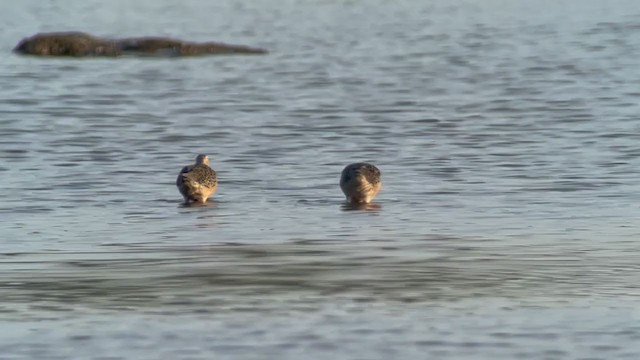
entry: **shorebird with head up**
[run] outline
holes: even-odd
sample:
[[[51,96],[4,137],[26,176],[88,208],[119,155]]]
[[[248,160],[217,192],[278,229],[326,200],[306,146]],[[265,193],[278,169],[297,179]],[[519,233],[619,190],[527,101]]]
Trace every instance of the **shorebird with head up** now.
[[[347,202],[353,204],[365,204],[370,203],[382,187],[381,176],[380,170],[374,165],[367,163],[354,163],[345,167],[341,174],[340,186],[346,197]]]
[[[195,202],[205,204],[208,198],[214,194],[217,189],[217,177],[215,172],[209,165],[209,160],[208,156],[204,154],[200,154],[196,158],[195,164],[183,167],[178,176],[176,181],[176,185],[184,198],[185,203]]]

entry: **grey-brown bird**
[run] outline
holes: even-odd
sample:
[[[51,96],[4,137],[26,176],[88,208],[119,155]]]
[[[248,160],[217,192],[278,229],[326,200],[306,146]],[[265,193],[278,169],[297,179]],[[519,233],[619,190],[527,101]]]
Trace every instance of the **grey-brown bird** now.
[[[354,204],[364,204],[368,203],[375,197],[382,187],[381,176],[380,170],[374,165],[367,163],[354,163],[345,167],[341,174],[340,186],[346,197],[347,202]]]
[[[214,194],[217,189],[217,177],[215,172],[209,165],[209,160],[208,156],[204,154],[200,154],[196,158],[195,164],[183,167],[178,176],[176,181],[176,185],[184,198],[185,203],[196,202],[204,204],[210,196]]]

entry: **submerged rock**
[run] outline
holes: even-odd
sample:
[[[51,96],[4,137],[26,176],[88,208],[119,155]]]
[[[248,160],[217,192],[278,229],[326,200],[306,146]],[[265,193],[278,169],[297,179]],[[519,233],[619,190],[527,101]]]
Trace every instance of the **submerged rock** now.
[[[189,56],[223,54],[265,54],[267,50],[244,46],[210,42],[199,43],[195,42],[188,42],[165,37],[147,37],[116,39],[111,39],[96,37],[86,33],[78,32],[54,32],[52,33],[40,33],[20,41],[18,45],[14,48],[14,52],[27,55],[44,56],[69,56],[73,57],[94,56],[100,56],[113,57],[125,55],[178,56]]]

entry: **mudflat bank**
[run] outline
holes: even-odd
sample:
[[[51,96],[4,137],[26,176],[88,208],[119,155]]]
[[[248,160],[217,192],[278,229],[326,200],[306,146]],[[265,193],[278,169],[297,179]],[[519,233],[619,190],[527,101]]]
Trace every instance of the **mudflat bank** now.
[[[265,54],[268,50],[240,45],[234,45],[215,42],[191,42],[165,37],[139,37],[115,39],[98,37],[82,32],[53,32],[49,33],[40,33],[21,40],[15,48],[14,52],[25,55],[44,56],[93,57],[114,57],[126,55],[151,56],[193,56],[227,54]]]

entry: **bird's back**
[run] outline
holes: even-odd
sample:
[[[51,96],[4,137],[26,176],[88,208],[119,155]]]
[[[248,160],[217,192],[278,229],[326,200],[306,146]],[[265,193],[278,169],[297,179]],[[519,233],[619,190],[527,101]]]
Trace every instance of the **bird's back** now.
[[[356,163],[346,166],[342,172],[340,180],[340,186],[346,197],[348,202],[353,203],[369,203],[376,195],[380,190],[382,185],[381,180],[381,174],[379,169],[374,165],[367,163]]]
[[[215,171],[210,167],[204,164],[200,164],[192,167],[189,171],[182,175],[183,177],[192,182],[194,182],[206,187],[213,187],[217,185],[217,177]]]
[[[217,176],[214,170],[205,164],[196,164],[198,165],[185,166],[180,172],[176,181],[176,185],[186,201],[192,201],[205,202],[207,198],[216,191],[217,185]]]
[[[373,185],[378,184],[381,180],[381,174],[379,169],[375,166],[371,164],[367,163],[355,163],[349,165],[343,170],[341,178],[341,183],[345,183],[350,181],[355,178],[361,176],[368,182]]]

